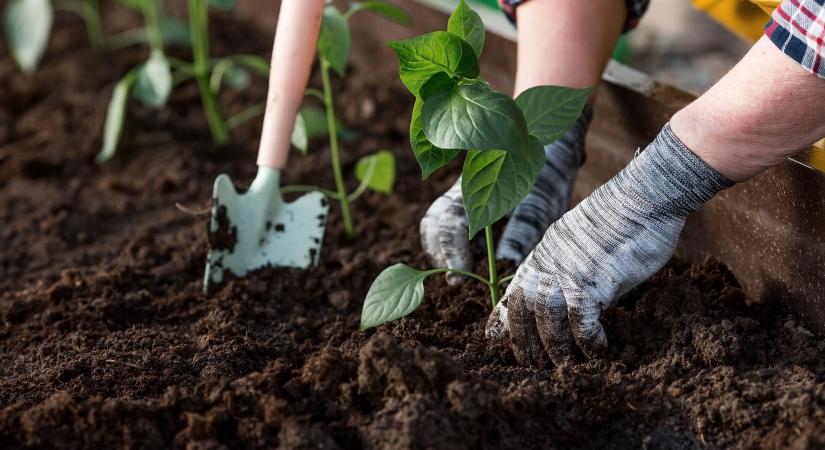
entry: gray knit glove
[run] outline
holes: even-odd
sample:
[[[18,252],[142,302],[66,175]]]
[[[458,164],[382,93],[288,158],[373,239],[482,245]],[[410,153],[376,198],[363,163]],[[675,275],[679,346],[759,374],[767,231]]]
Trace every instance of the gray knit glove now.
[[[545,165],[532,190],[512,213],[501,238],[497,254],[497,259],[510,259],[518,265],[539,241],[545,230],[567,210],[577,172],[584,159],[585,136],[592,116],[592,109],[588,103],[574,126],[560,139],[545,147]],[[430,206],[420,223],[420,231],[423,248],[434,266],[466,270],[473,270],[468,238],[468,225],[461,190],[461,177],[453,186]],[[464,277],[453,273],[447,273],[448,284],[458,285]]]
[[[607,347],[606,335],[599,320],[601,311],[612,306],[619,297],[648,278],[662,267],[671,257],[688,214],[697,210],[717,193],[733,184],[700,159],[673,134],[668,123],[652,144],[624,169],[551,226],[541,241],[520,267],[502,299],[489,318],[486,331],[489,338],[503,338],[509,334],[512,349],[519,364],[543,366],[548,355],[557,365],[573,354],[575,344],[590,358],[603,355]]]

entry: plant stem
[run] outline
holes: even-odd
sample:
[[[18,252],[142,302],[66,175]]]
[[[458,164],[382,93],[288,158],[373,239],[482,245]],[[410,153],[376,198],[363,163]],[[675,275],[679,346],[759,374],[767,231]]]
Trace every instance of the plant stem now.
[[[515,278],[515,274],[511,275],[509,275],[501,278],[498,280],[498,284],[501,285],[502,285],[510,281]]]
[[[91,47],[96,50],[100,50],[104,48],[104,36],[101,23],[98,0],[84,0],[83,3],[82,14],[86,27],[88,37]]]
[[[458,269],[442,268],[439,269],[433,269],[426,272],[429,274],[434,274],[452,272],[474,279],[490,287],[490,281],[472,272],[471,272]]]
[[[222,117],[214,93],[211,89],[209,82],[209,54],[208,31],[208,14],[205,0],[188,0],[190,30],[194,60],[194,70],[200,94],[212,137],[214,142],[220,144],[227,142],[228,138],[228,131],[227,126]]]
[[[355,235],[350,212],[346,189],[343,178],[340,160],[338,144],[337,128],[329,72],[329,65],[323,58],[319,56],[322,76],[324,96],[324,101],[326,112],[333,170],[338,197],[344,223],[344,227],[349,238],[353,238]]]
[[[160,31],[158,5],[157,0],[152,0],[146,2],[142,10],[145,22],[145,27],[148,41],[151,51],[163,53],[164,52],[162,35]]]
[[[495,250],[492,225],[485,226],[485,236],[486,240],[488,261],[489,277],[489,281],[488,286],[490,290],[492,305],[494,307],[496,306],[499,300],[499,283],[496,265]]]

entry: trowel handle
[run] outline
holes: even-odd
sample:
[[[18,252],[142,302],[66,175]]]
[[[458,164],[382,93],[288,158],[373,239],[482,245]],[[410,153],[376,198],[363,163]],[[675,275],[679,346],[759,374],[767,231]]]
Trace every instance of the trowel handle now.
[[[324,8],[324,0],[283,0],[281,4],[272,56],[267,101],[257,163],[260,166],[283,169],[286,163],[290,147],[290,141],[296,115],[299,111],[309,77],[313,61]]]

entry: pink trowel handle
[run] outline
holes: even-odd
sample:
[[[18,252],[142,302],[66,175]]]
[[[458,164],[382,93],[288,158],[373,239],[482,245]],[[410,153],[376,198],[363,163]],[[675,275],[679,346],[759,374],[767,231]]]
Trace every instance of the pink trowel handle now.
[[[299,110],[310,74],[323,13],[324,0],[282,0],[272,56],[267,101],[257,163],[260,166],[282,169],[285,167],[290,147],[290,141],[296,115]]]

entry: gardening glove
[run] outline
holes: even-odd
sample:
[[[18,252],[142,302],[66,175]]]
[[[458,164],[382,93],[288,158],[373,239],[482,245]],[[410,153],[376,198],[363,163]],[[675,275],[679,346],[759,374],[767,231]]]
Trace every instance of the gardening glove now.
[[[671,257],[688,214],[697,210],[717,193],[733,184],[700,159],[673,134],[668,123],[652,144],[617,175],[557,221],[546,232],[542,240],[519,268],[505,295],[488,319],[486,333],[489,338],[503,338],[509,334],[511,347],[518,362],[524,365],[543,366],[548,355],[557,365],[573,354],[575,344],[590,358],[602,356],[607,348],[606,336],[599,319],[601,311],[613,305],[616,299],[657,272]]]
[[[518,265],[540,240],[543,232],[566,211],[578,170],[584,159],[585,136],[592,116],[592,107],[587,103],[582,114],[571,129],[560,139],[545,147],[545,165],[532,190],[512,213],[502,236],[497,253],[497,259],[510,259]],[[468,227],[461,189],[461,177],[455,184],[431,205],[420,223],[421,242],[433,266],[472,271],[472,260],[469,248]],[[460,284],[464,276],[449,272],[446,276],[449,285]]]

